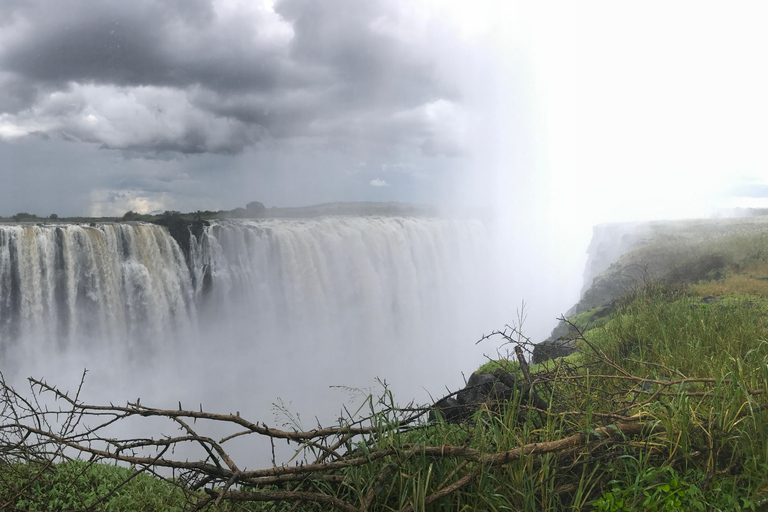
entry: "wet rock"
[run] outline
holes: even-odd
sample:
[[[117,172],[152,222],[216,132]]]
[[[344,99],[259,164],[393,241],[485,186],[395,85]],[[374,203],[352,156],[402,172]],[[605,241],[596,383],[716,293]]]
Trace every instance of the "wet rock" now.
[[[519,379],[514,374],[498,369],[492,373],[473,374],[463,389],[436,402],[429,416],[430,421],[435,420],[439,413],[447,423],[457,423],[467,420],[481,407],[496,411],[519,391],[522,401],[540,408],[546,408],[546,403],[525,383]]]
[[[573,353],[577,350],[577,346],[572,339],[548,339],[536,345],[533,350],[532,360],[533,364],[539,364],[545,361],[561,357],[565,357]]]

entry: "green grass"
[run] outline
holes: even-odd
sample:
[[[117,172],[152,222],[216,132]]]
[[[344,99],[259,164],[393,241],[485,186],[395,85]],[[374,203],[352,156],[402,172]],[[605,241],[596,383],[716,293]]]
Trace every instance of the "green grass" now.
[[[563,428],[591,429],[601,413],[618,412],[663,426],[667,433],[640,443],[631,441],[601,467],[584,471],[588,479],[579,481],[575,493],[590,494],[588,509],[600,510],[768,510],[768,306],[766,279],[768,264],[762,258],[763,239],[751,242],[730,238],[750,249],[748,257],[738,258],[731,256],[722,276],[688,285],[678,282],[652,283],[624,297],[612,313],[594,322],[595,309],[569,319],[584,333],[579,353],[538,366],[539,375],[566,374],[583,379],[578,387],[566,381],[557,384],[549,399],[554,410],[570,409],[573,415]],[[576,484],[556,461],[546,471],[549,476],[556,475],[561,484]],[[669,385],[665,383],[685,379],[713,380]],[[503,362],[487,363],[482,370],[503,367]],[[626,375],[638,377],[636,381],[611,380]],[[516,504],[519,510],[536,510],[532,506]],[[717,298],[704,303],[703,298],[712,295]],[[652,398],[656,390],[665,393]]]
[[[497,370],[500,370],[511,373],[517,373],[519,370],[519,362],[507,359],[491,359],[476,370],[474,373],[480,374],[485,373],[492,373]]]
[[[22,510],[41,511],[79,510],[95,506],[100,510],[111,511],[154,510],[181,511],[185,502],[185,496],[181,489],[159,478],[143,473],[134,476],[135,471],[129,468],[102,464],[90,464],[84,461],[75,460],[52,465],[31,463],[6,465],[0,472],[2,476],[2,495],[0,499],[6,508],[15,507]],[[117,488],[107,499],[101,499]],[[116,488],[126,480],[126,485]]]
[[[731,370],[735,361],[740,361],[745,365],[759,367],[759,363],[768,353],[768,345],[763,340],[768,339],[768,325],[767,321],[768,303],[753,296],[733,296],[721,302],[705,304],[697,296],[687,296],[668,303],[661,292],[641,292],[634,301],[623,307],[602,327],[590,330],[585,337],[602,348],[614,360],[623,359],[627,371],[640,371],[648,366],[633,361],[650,361],[675,370],[659,372],[666,377],[679,376],[705,376],[720,377]]]
[[[600,510],[761,510],[768,506],[768,416],[765,411],[768,389],[768,300],[763,293],[754,293],[763,283],[738,266],[729,268],[731,276],[718,281],[701,282],[686,289],[656,285],[641,290],[613,313],[605,325],[588,330],[580,344],[583,353],[571,357],[577,363],[597,362],[592,371],[617,376],[617,370],[606,364],[596,351],[601,350],[608,360],[620,363],[621,370],[654,381],[713,378],[715,383],[692,382],[669,387],[667,395],[626,412],[660,421],[675,436],[658,445],[658,453],[670,453],[667,457],[653,457],[653,450],[630,454],[612,461],[611,470],[615,475],[602,497],[593,503]],[[614,383],[603,382],[600,404],[612,404],[611,393],[620,390]],[[704,303],[701,298],[708,295],[720,296],[718,301]],[[753,262],[751,268],[765,269],[765,262]],[[660,388],[654,383],[649,391],[654,392]]]
[[[609,315],[612,310],[612,306],[600,306],[573,316],[569,320],[578,330],[582,332],[604,326],[610,319]]]
[[[90,463],[79,459],[53,464],[44,463],[8,464],[0,465],[0,510],[19,510],[39,512],[51,512],[81,510],[97,510],[107,512],[182,512],[204,495],[203,491],[190,491],[180,481],[166,479],[132,468],[103,463]],[[270,503],[235,504],[225,502],[212,510],[225,512],[269,510]]]

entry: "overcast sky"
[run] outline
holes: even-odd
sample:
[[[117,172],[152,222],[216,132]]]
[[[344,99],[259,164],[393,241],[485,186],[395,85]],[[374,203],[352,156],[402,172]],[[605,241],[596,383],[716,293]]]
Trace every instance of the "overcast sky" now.
[[[121,215],[126,211],[230,209],[256,199],[270,206],[292,206],[334,201],[368,200],[481,205],[529,219],[529,230],[583,228],[602,221],[707,215],[713,206],[768,206],[768,16],[762,2],[549,2],[406,0],[254,0],[166,1],[6,0],[0,4],[0,216],[25,211],[42,215]]]

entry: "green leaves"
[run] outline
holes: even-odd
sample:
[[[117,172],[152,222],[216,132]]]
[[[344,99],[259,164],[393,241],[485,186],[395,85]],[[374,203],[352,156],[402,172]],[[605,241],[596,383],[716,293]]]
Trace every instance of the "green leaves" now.
[[[655,467],[651,466],[640,474],[633,485],[622,488],[615,484],[611,491],[604,494],[592,504],[600,511],[628,511],[641,509],[652,512],[670,512],[700,510],[707,508],[707,502],[701,490],[696,484],[701,474],[692,471],[683,478],[670,466]]]
[[[35,464],[16,464],[3,467],[0,473],[3,482],[0,502],[10,504],[18,509],[40,512],[53,512],[65,510],[82,510],[97,505],[96,509],[108,512],[124,512],[136,510],[171,512],[181,512],[188,500],[181,488],[163,480],[146,474],[140,474],[131,478],[138,470],[105,464],[92,464],[79,459],[48,466],[39,466]]]

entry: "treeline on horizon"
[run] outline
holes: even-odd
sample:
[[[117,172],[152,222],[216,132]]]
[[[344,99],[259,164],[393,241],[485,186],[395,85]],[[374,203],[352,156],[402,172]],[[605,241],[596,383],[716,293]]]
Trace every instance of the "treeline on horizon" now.
[[[89,217],[85,216],[61,217],[55,213],[45,216],[24,212],[20,212],[8,217],[0,217],[0,222],[105,222],[136,221],[153,223],[168,217],[179,218],[190,221],[199,219],[206,220],[221,218],[244,217],[255,217],[266,209],[262,203],[252,202],[245,208],[236,208],[232,210],[219,210],[215,211],[207,210],[198,210],[194,212],[184,212],[173,210],[167,210],[161,213],[140,213],[130,210],[120,217]]]
[[[176,210],[169,210],[153,213],[140,213],[130,210],[121,216],[106,216],[100,217],[78,216],[62,217],[55,213],[41,215],[25,212],[21,212],[8,216],[0,216],[0,223],[84,223],[107,222],[144,222],[165,225],[170,221],[186,221],[186,222],[236,218],[294,218],[327,215],[393,215],[426,216],[436,215],[438,211],[436,207],[428,205],[392,202],[338,202],[298,207],[266,207],[260,202],[255,201],[247,204],[245,208],[239,207],[229,210],[199,210],[192,212],[183,212]],[[768,216],[768,208],[739,208],[719,209],[713,213],[712,218]]]
[[[90,217],[84,216],[62,217],[54,213],[46,216],[24,212],[20,212],[8,217],[0,217],[0,221],[5,223],[22,222],[38,223],[45,222],[75,223],[114,222],[145,222],[165,225],[170,221],[202,221],[233,218],[293,218],[329,215],[387,215],[432,216],[437,214],[437,208],[427,205],[392,202],[338,202],[298,207],[265,207],[262,202],[252,201],[244,207],[238,207],[231,210],[199,210],[192,212],[184,212],[173,210],[167,210],[161,213],[141,213],[130,211],[119,217]]]

